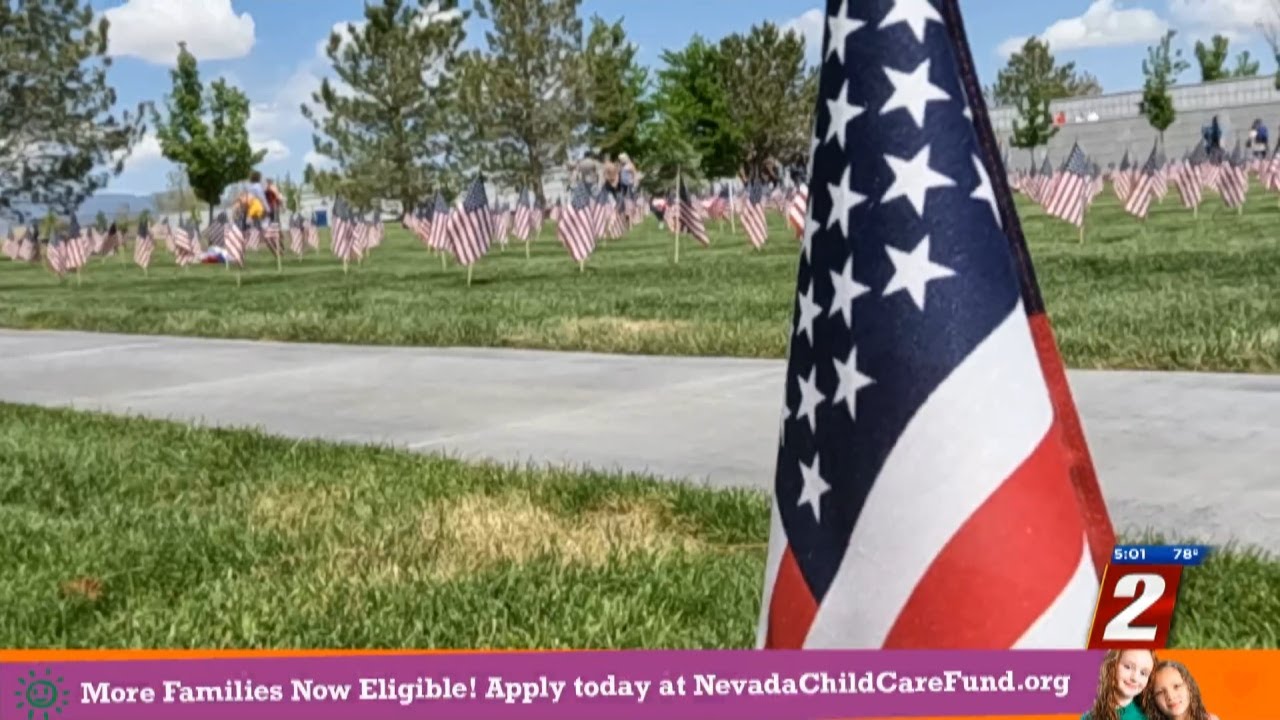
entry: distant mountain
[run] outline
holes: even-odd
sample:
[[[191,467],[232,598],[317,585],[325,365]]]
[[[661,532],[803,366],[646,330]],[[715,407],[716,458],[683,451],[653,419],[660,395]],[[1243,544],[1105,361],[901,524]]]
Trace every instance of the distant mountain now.
[[[93,221],[101,210],[109,219],[114,219],[119,211],[127,206],[129,216],[135,216],[143,210],[147,210],[153,214],[157,212],[153,197],[118,193],[101,192],[95,195],[84,202],[76,214],[82,224]],[[15,207],[27,217],[28,221],[32,218],[43,218],[48,210],[42,206],[19,205]],[[0,218],[0,227],[7,227],[8,219]]]
[[[78,218],[83,222],[87,219],[92,219],[101,211],[109,218],[114,218],[121,209],[127,206],[129,215],[135,215],[143,210],[155,213],[156,209],[153,197],[115,193],[98,193],[86,201],[77,212]]]

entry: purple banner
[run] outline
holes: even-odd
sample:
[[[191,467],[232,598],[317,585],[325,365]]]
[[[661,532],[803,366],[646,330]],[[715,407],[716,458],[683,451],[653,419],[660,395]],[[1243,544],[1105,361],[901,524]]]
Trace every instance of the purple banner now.
[[[0,665],[0,717],[21,720],[222,720],[446,718],[577,719],[817,720],[830,718],[1050,714],[1080,714],[1092,705],[1102,653],[1079,651],[975,652],[911,651],[618,651],[586,652],[340,656],[301,658],[68,662]]]

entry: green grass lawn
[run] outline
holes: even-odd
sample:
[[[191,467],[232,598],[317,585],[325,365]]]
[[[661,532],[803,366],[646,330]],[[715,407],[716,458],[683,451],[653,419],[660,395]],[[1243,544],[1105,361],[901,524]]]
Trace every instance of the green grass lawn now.
[[[161,249],[148,279],[126,259],[93,260],[78,284],[71,278],[60,283],[42,268],[0,261],[0,326],[376,344],[512,346],[630,353],[783,357],[794,297],[798,245],[775,215],[773,233],[764,252],[751,251],[743,235],[713,229],[713,246],[705,250],[685,240],[678,265],[672,262],[672,235],[657,228],[652,218],[625,238],[600,248],[582,274],[557,242],[550,222],[526,262],[522,246],[494,252],[477,266],[471,288],[461,267],[441,268],[440,261],[394,223],[370,260],[347,276],[327,249],[302,261],[288,260],[281,275],[265,251],[255,254],[239,288],[233,274],[212,265],[179,270]],[[1080,368],[1140,368],[1280,372],[1280,276],[1280,211],[1273,197],[1255,189],[1248,212],[1239,217],[1211,196],[1197,222],[1170,195],[1145,225],[1124,214],[1109,189],[1090,212],[1086,242],[1080,244],[1075,229],[1024,204],[1022,215],[1049,310],[1067,363]]]
[[[35,648],[319,647],[462,648],[716,648],[752,646],[758,611],[769,518],[766,496],[748,491],[715,491],[636,478],[477,465],[383,449],[283,440],[254,432],[199,429],[174,423],[0,404],[0,647]],[[1179,647],[1280,647],[1280,560],[1238,550],[1213,555],[1205,567],[1186,571],[1172,643]]]

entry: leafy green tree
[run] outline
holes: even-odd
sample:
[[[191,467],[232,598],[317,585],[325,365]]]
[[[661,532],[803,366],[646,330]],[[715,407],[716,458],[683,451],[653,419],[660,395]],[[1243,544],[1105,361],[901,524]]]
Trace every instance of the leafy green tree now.
[[[172,90],[166,101],[167,118],[155,113],[157,135],[164,157],[185,168],[191,190],[200,201],[208,204],[210,221],[226,187],[235,181],[246,179],[252,170],[266,155],[266,150],[253,151],[246,126],[250,116],[249,102],[244,93],[221,79],[214,81],[207,94],[200,80],[197,62],[184,43],[179,43],[178,66],[171,72]]]
[[[109,226],[109,221],[105,211],[99,210],[95,217],[94,226],[100,231],[105,231]]]
[[[1162,147],[1165,130],[1176,120],[1176,113],[1169,89],[1181,73],[1190,67],[1189,63],[1182,58],[1181,50],[1172,50],[1171,42],[1177,31],[1170,30],[1164,35],[1159,44],[1148,48],[1148,58],[1143,63],[1142,67],[1145,78],[1140,109],[1141,114],[1147,118],[1150,125],[1158,131]]]
[[[758,175],[766,165],[802,166],[809,149],[816,98],[816,73],[806,73],[804,40],[799,34],[781,31],[775,24],[767,23],[752,27],[746,35],[732,34],[722,39],[718,49],[718,74],[730,132],[737,153],[732,166],[718,165],[708,169],[718,176],[737,176],[740,167],[750,176]]]
[[[641,149],[641,129],[652,119],[653,109],[645,98],[649,84],[648,71],[636,61],[636,47],[627,40],[621,19],[610,25],[598,16],[593,16],[584,52],[589,112],[586,143],[597,152],[615,157],[622,152],[635,156]]]
[[[486,171],[487,176],[506,187],[530,187],[539,202],[545,203],[543,176],[568,162],[571,154],[577,156],[587,128],[589,86],[584,68],[583,26],[578,16],[579,0],[474,0],[476,14],[491,21],[493,29],[486,33],[487,49],[468,52],[464,62],[461,101],[465,120],[455,142],[465,153],[464,164]]]
[[[683,178],[686,185],[693,187],[701,186],[705,178],[702,168],[702,160],[692,142],[685,134],[681,126],[669,118],[644,126],[644,153],[639,160],[639,168],[642,172],[640,186],[646,193],[661,194],[674,189],[677,173]]]
[[[325,51],[341,84],[341,89],[326,79],[301,112],[315,126],[314,145],[316,152],[333,160],[334,169],[311,168],[311,177],[324,177],[326,187],[358,206],[371,206],[378,199],[396,200],[411,207],[458,170],[446,157],[451,142],[452,116],[457,110],[458,49],[464,38],[463,24],[470,14],[459,10],[457,0],[380,0],[364,5],[364,22],[331,34]]]
[[[167,190],[154,194],[153,199],[159,212],[186,215],[198,210],[200,202],[193,192],[189,183],[186,172],[180,169],[174,169],[166,172]]]
[[[1235,65],[1231,72],[1231,77],[1253,77],[1257,76],[1260,70],[1260,62],[1256,60],[1252,59],[1250,52],[1246,50],[1238,54],[1235,59]]]
[[[1058,65],[1046,42],[1033,37],[1027,39],[1022,48],[1010,56],[1005,67],[998,72],[996,81],[987,94],[997,106],[1021,106],[1033,89],[1043,100],[1102,94],[1101,85],[1095,77],[1085,72],[1077,72],[1074,62]]]
[[[1231,75],[1225,67],[1229,52],[1229,39],[1223,35],[1215,34],[1208,45],[1201,41],[1196,41],[1194,48],[1194,54],[1199,65],[1202,83],[1223,79]]]
[[[1049,98],[1044,96],[1040,87],[1033,85],[1028,88],[1027,94],[1021,97],[1018,107],[1019,118],[1013,121],[1013,135],[1010,141],[1011,146],[1030,150],[1033,167],[1036,163],[1035,148],[1047,144],[1058,131],[1058,128],[1054,125],[1049,106]]]
[[[742,155],[742,143],[729,109],[730,100],[722,80],[722,63],[719,48],[696,34],[686,47],[677,51],[667,50],[661,55],[665,66],[659,72],[654,102],[664,125],[656,134],[672,138],[678,135],[689,143],[700,163],[699,172],[707,176],[720,177],[736,175]],[[645,153],[664,152],[662,148],[647,143]]]
[[[123,170],[123,162],[144,133],[145,103],[134,113],[111,114],[118,98],[108,82],[108,22],[95,17],[92,5],[74,0],[8,0],[0,4],[0,188],[0,215],[11,215],[15,204],[47,205],[69,213]]]
[[[292,214],[298,214],[301,203],[301,188],[297,183],[293,181],[290,173],[281,183],[281,188],[284,199],[285,208]]]

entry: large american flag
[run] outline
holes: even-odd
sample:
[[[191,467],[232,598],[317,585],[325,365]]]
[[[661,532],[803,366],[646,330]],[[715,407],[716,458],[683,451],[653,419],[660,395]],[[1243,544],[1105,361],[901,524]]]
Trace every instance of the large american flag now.
[[[1000,209],[1013,201],[994,189],[966,106],[952,41],[938,4],[929,0],[827,0],[827,41],[820,81],[812,182],[799,268],[780,434],[759,643],[768,648],[987,648],[1084,646],[1099,583],[1045,375],[1040,365]],[[863,110],[849,123],[847,147],[824,139],[831,97]]]
[[[494,221],[488,205],[487,195],[481,178],[477,177],[473,181],[450,219],[449,234],[454,254],[459,263],[465,266],[472,265],[487,253],[494,235]]]

